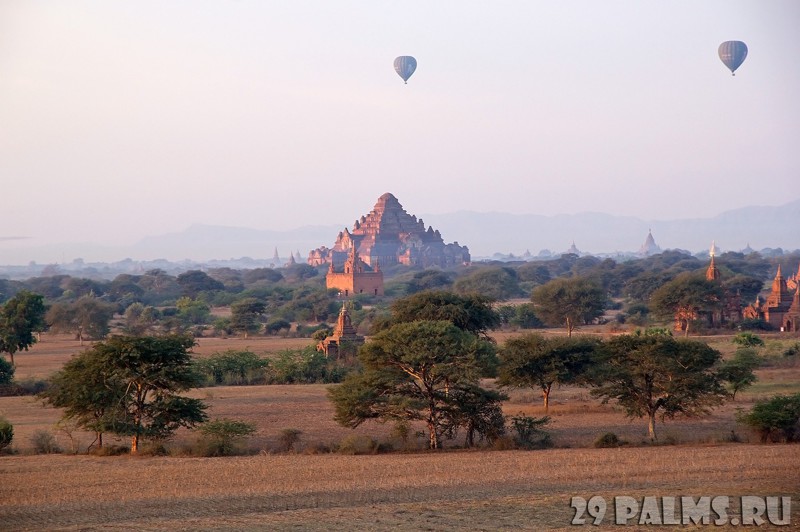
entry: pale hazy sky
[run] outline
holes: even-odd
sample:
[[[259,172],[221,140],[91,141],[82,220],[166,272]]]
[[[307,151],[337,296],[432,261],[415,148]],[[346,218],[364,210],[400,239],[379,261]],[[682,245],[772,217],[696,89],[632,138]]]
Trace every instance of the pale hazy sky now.
[[[543,214],[599,211],[650,219],[706,217],[747,205],[778,205],[800,197],[800,3],[795,0],[552,1],[312,0],[260,1],[70,1],[0,0],[0,181],[2,185],[1,237],[29,237],[31,243],[64,242],[133,243],[142,237],[181,230],[194,223],[280,230],[319,224],[351,224],[385,192],[393,192],[410,214],[443,213],[464,210]],[[750,54],[734,78],[718,59],[717,47],[724,40],[745,40]],[[419,67],[406,86],[394,71],[393,58],[399,55],[415,55]]]

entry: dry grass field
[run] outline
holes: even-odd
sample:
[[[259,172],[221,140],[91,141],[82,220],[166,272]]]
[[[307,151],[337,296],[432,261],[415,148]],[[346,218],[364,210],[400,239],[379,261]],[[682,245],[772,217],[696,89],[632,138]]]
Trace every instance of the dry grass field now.
[[[194,390],[191,394],[208,402],[210,417],[226,417],[252,422],[259,429],[249,443],[255,455],[229,458],[32,455],[31,435],[40,430],[52,431],[64,450],[73,446],[66,434],[52,429],[61,414],[29,397],[0,397],[0,413],[14,423],[16,455],[0,455],[0,530],[391,530],[512,530],[573,529],[570,497],[601,495],[610,502],[614,496],[792,495],[792,528],[800,525],[800,445],[756,445],[756,439],[734,421],[737,407],[750,408],[756,399],[782,392],[800,392],[800,366],[796,363],[759,370],[759,383],[702,420],[679,419],[658,425],[660,437],[675,445],[642,446],[647,429],[644,420],[628,420],[614,405],[601,405],[580,387],[553,390],[550,428],[556,448],[542,451],[473,451],[421,452],[350,456],[313,451],[357,434],[403,447],[387,426],[369,422],[355,431],[335,425],[324,385],[221,387]],[[47,377],[82,347],[69,337],[46,337],[29,352],[17,355],[17,377]],[[195,350],[199,357],[229,349],[249,349],[261,355],[309,345],[307,339],[252,338],[244,339],[202,339]],[[539,396],[530,390],[516,390],[504,407],[507,414],[544,415]],[[302,431],[296,453],[279,453],[281,430],[290,428]],[[609,430],[631,445],[617,449],[593,449],[592,441]],[[170,444],[177,454],[196,437],[184,430]],[[91,434],[72,434],[81,452],[91,442]],[[717,338],[711,343],[730,354],[730,338]],[[744,443],[729,443],[732,430]],[[614,515],[610,511],[603,524],[610,526]]]

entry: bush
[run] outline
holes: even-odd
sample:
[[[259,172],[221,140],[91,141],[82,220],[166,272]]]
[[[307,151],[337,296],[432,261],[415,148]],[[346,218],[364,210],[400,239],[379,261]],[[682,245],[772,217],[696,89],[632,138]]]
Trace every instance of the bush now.
[[[206,359],[196,360],[195,366],[199,374],[204,377],[207,385],[241,385],[264,384],[266,380],[266,369],[269,365],[269,360],[262,358],[250,351],[227,350],[229,351],[215,353]]]
[[[0,386],[4,386],[8,385],[12,382],[15,369],[4,357],[0,356]]]
[[[737,420],[756,430],[759,434],[762,443],[782,441],[791,442],[800,440],[800,393],[789,396],[779,395],[765,401],[760,401],[756,403],[750,412],[737,414]]]
[[[279,354],[277,358],[272,361],[272,365],[267,372],[267,384],[301,384],[324,383],[337,383],[342,381],[352,368],[334,360],[330,360],[322,353],[312,347],[301,350],[286,350]]]
[[[761,319],[748,319],[750,318],[742,320],[738,325],[737,328],[742,331],[758,330],[759,331],[770,331],[774,329],[771,324]]]
[[[102,447],[93,447],[89,452],[89,454],[97,456],[117,456],[126,455],[130,454],[130,447],[123,445],[106,445]]]
[[[608,432],[598,437],[594,442],[594,448],[614,448],[619,447],[627,443],[621,440],[620,440],[616,434],[612,432]]]
[[[341,441],[338,447],[337,452],[341,454],[350,455],[376,454],[379,450],[379,446],[377,442],[368,436],[352,434],[346,437]]]
[[[296,444],[299,442],[302,431],[296,429],[288,428],[282,430],[279,439],[281,446],[281,450],[285,452],[292,452],[294,449]]]
[[[197,429],[204,437],[200,443],[200,454],[204,456],[230,456],[238,453],[238,446],[243,440],[256,432],[256,428],[254,424],[241,421],[223,418],[201,424]]]
[[[0,417],[0,452],[7,447],[12,443],[14,433],[13,426],[9,421],[2,417]]]
[[[57,454],[62,452],[62,450],[57,444],[55,438],[51,433],[44,430],[39,430],[32,435],[30,441],[33,446],[35,454]]]
[[[800,342],[795,342],[795,343],[784,351],[783,354],[784,357],[792,357],[797,355],[800,354]]]
[[[546,416],[541,418],[537,418],[520,414],[511,418],[512,429],[516,434],[514,441],[520,447],[526,449],[541,449],[551,447],[552,443],[550,435],[545,431],[541,429],[550,422],[550,417]]]

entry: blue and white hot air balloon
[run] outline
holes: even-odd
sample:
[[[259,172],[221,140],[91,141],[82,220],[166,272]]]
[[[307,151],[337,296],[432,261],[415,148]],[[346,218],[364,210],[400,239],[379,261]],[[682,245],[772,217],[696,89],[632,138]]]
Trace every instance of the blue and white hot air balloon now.
[[[741,66],[748,54],[748,49],[745,43],[740,41],[726,41],[719,45],[718,53],[721,60],[731,71],[734,76],[736,71]]]
[[[394,68],[398,75],[406,82],[415,71],[417,66],[417,62],[415,58],[411,56],[400,56],[394,59]]]

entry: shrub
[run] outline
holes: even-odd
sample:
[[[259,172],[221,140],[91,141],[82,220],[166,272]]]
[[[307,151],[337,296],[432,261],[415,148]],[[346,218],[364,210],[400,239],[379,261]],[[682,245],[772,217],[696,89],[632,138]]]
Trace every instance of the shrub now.
[[[126,455],[130,453],[130,447],[123,445],[106,445],[102,447],[93,447],[89,452],[89,454],[97,456],[117,456]]]
[[[4,357],[0,356],[0,386],[4,386],[8,385],[12,382],[15,369],[13,365],[6,361]]]
[[[296,429],[288,428],[282,430],[279,439],[281,446],[281,450],[285,452],[290,452],[294,450],[295,445],[299,442],[302,431]]]
[[[783,352],[783,356],[786,357],[791,357],[800,354],[800,342],[796,342],[788,348]]]
[[[763,347],[765,344],[763,340],[758,336],[752,333],[748,332],[741,332],[736,335],[732,340],[733,343],[746,348],[759,347]]]
[[[204,456],[228,456],[237,454],[238,446],[243,440],[256,432],[256,425],[247,422],[223,418],[204,423],[197,428],[204,438],[201,442],[200,454]]]
[[[54,437],[50,432],[43,430],[39,430],[32,435],[30,441],[33,446],[35,454],[57,454],[62,452],[62,449],[58,446]]]
[[[196,361],[195,366],[199,374],[203,376],[208,385],[240,385],[263,384],[267,381],[265,371],[269,364],[268,360],[260,357],[251,351],[228,350],[223,352],[214,353],[210,357]]]
[[[7,447],[12,443],[14,433],[13,426],[9,421],[2,417],[0,417],[0,452]]]
[[[552,443],[550,435],[545,431],[541,429],[550,422],[550,416],[545,416],[541,418],[537,418],[520,414],[511,418],[512,429],[516,433],[515,442],[519,447],[526,449],[539,449],[551,447]]]
[[[759,434],[762,443],[780,441],[793,442],[800,438],[800,393],[789,396],[779,395],[765,401],[758,401],[750,411],[746,413],[740,412],[737,416],[737,420],[756,430]]]
[[[377,454],[379,447],[377,442],[368,436],[352,434],[341,440],[337,450],[341,454],[352,455]]]
[[[614,448],[619,447],[627,443],[621,440],[620,440],[616,434],[612,432],[606,432],[597,438],[594,442],[594,448]]]

